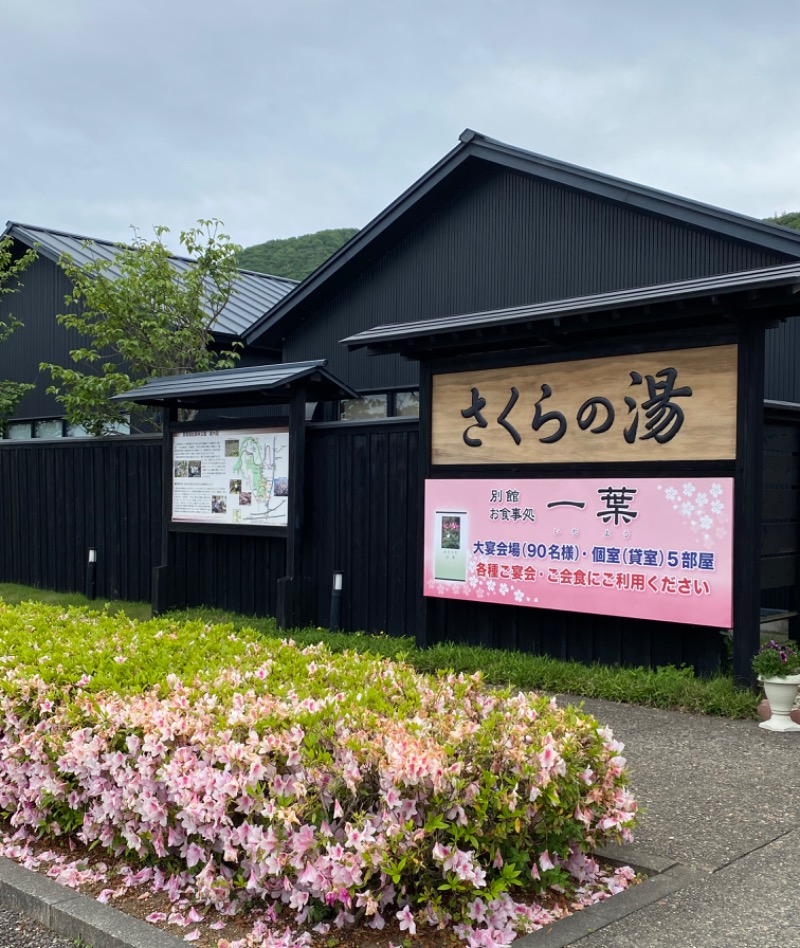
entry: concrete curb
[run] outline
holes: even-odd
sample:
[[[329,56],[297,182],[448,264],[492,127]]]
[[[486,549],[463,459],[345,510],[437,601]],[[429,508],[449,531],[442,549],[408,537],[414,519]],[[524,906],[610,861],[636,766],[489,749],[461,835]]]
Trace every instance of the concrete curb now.
[[[80,939],[95,948],[185,948],[186,942],[162,931],[156,927],[63,886],[53,880],[20,866],[9,859],[0,857],[0,900],[9,907],[33,919],[57,934],[70,939]]]
[[[0,900],[10,908],[28,916],[62,937],[82,940],[94,948],[177,948],[186,942],[151,925],[57,883],[8,859],[0,857]],[[596,853],[611,864],[628,865],[650,878],[620,894],[591,906],[541,930],[515,940],[511,948],[564,948],[709,874],[682,866],[675,861],[643,852],[635,845],[624,847],[610,845]]]
[[[702,878],[708,877],[708,873],[682,866],[675,861],[647,853],[634,845],[624,847],[609,845],[598,850],[596,854],[614,865],[630,865],[636,872],[649,876],[646,880],[611,898],[590,906],[552,925],[513,941],[511,948],[565,948],[578,942],[585,937],[617,921]]]

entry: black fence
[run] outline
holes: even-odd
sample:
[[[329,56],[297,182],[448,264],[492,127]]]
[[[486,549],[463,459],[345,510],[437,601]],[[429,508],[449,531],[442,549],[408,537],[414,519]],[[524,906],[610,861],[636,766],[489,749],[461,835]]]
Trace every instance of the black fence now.
[[[161,439],[133,437],[112,439],[0,443],[0,494],[3,500],[0,516],[0,580],[62,591],[84,591],[89,548],[97,550],[97,596],[106,599],[149,600],[152,567],[159,559],[162,500]]]
[[[766,402],[765,407],[764,432],[764,483],[762,507],[762,553],[761,568],[762,605],[771,609],[777,615],[785,614],[790,621],[790,633],[795,639],[799,630],[796,614],[800,608],[797,585],[800,578],[800,406],[786,403]]]
[[[161,562],[162,482],[161,439],[134,437],[40,442],[0,442],[0,488],[4,500],[0,514],[0,580],[62,591],[84,591],[89,548],[97,550],[96,598],[150,600],[152,568]],[[328,624],[333,569],[344,572],[343,625],[345,629],[413,635],[415,610],[421,588],[416,544],[418,517],[417,467],[418,438],[416,421],[397,421],[382,424],[322,425],[308,427],[307,474],[308,491],[305,546],[314,598],[310,612],[316,624]],[[206,605],[253,615],[275,615],[277,580],[286,574],[284,538],[200,533],[172,534],[173,597],[187,606]]]
[[[418,480],[418,424],[414,421],[395,421],[381,424],[311,426],[308,430],[307,479],[309,486],[305,546],[309,554],[316,598],[314,614],[320,624],[328,624],[333,570],[342,571],[344,587],[342,605],[343,629],[414,635],[416,614],[422,587],[417,545],[420,524]]]
[[[65,591],[84,590],[89,548],[97,549],[97,598],[147,600],[151,597],[151,572],[161,559],[162,462],[160,438],[121,438],[0,444],[0,536],[0,580]],[[343,629],[414,635],[421,602],[419,452],[417,421],[397,419],[379,423],[310,425],[307,431],[306,563],[313,597],[309,611],[315,624],[328,625],[332,579],[335,569],[344,573]],[[721,635],[713,629],[478,604],[434,601],[433,637],[551,654],[577,660],[652,665],[687,662],[704,671],[717,667],[721,653]],[[275,615],[277,582],[285,573],[285,539],[207,533],[173,534],[174,592],[185,605],[206,605],[254,615]],[[766,406],[762,554],[763,605],[790,615],[797,610],[797,584],[800,556],[800,408],[772,403]]]
[[[173,571],[171,595],[176,604],[187,606],[210,606],[248,615],[275,615],[277,602],[277,580],[286,575],[286,542],[284,538],[194,533],[173,533],[172,563]]]

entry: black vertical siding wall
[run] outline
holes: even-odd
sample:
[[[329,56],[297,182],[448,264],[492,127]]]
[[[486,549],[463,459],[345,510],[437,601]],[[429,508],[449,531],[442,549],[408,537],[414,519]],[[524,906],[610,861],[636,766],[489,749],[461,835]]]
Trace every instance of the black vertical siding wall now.
[[[176,601],[188,607],[207,606],[250,615],[264,616],[275,615],[277,600],[277,580],[286,574],[286,542],[284,538],[225,535],[212,533],[177,533],[171,536]]]
[[[765,399],[800,403],[800,319],[789,319],[766,333],[765,343],[766,347],[765,362]],[[798,301],[798,311],[800,314],[800,301]]]
[[[348,353],[338,342],[344,337],[374,326],[479,311],[777,265],[795,258],[735,242],[706,231],[497,167],[452,183],[451,194],[415,216],[413,229],[394,235],[383,250],[376,248],[370,261],[359,257],[350,274],[343,272],[326,295],[304,305],[300,317],[288,316],[281,332],[286,362],[327,355],[330,371],[360,390],[418,384],[418,366],[392,355],[374,359],[362,352]]]
[[[36,383],[36,389],[26,395],[15,413],[19,418],[42,417],[62,417],[63,408],[54,397],[46,394],[46,388],[52,382],[48,373],[39,371],[40,362],[71,366],[69,351],[87,343],[76,331],[67,329],[58,324],[56,316],[66,310],[65,297],[73,287],[56,263],[40,255],[22,276],[23,287],[19,292],[5,298],[0,308],[0,316],[10,312],[23,323],[0,347],[0,378],[29,383]]]
[[[161,562],[162,467],[160,439],[121,438],[113,439],[0,443],[0,580],[64,591],[84,591],[88,547],[97,548],[97,598],[151,599],[151,569]],[[310,427],[308,436],[307,561],[316,594],[313,611],[317,624],[328,623],[332,570],[341,568],[345,574],[344,622],[347,629],[403,634],[411,628],[419,586],[416,554],[417,508],[417,426],[415,420],[377,424]],[[176,597],[187,606],[205,605],[252,615],[275,615],[277,581],[286,571],[284,538],[177,532],[171,535]]]
[[[460,602],[456,600],[435,600],[429,638],[430,643],[441,641],[460,641],[494,648],[509,649],[550,655],[562,660],[651,667],[667,664],[690,664],[699,674],[718,670],[723,654],[723,640],[718,631],[710,628],[644,620],[562,612],[513,606]]]
[[[764,485],[762,503],[762,606],[781,610],[800,611],[798,583],[800,579],[800,405],[768,405],[765,409],[764,432]],[[791,634],[794,638],[800,630],[800,623],[795,618],[792,622]]]
[[[316,593],[315,613],[318,624],[328,624],[333,570],[344,572],[343,625],[345,629],[413,635],[416,604],[421,593],[421,575],[416,550],[416,538],[421,521],[418,508],[418,426],[415,420],[380,423],[310,426],[307,456],[307,481],[309,488],[307,513],[308,535],[306,541]]]
[[[315,597],[308,611],[316,625],[327,625],[330,618],[330,598],[333,570],[344,572],[343,625],[346,630],[406,634],[413,629],[413,617],[420,586],[416,554],[418,445],[417,422],[412,420],[361,424],[310,425],[307,429],[306,474],[306,529],[304,539],[304,565]],[[252,615],[275,615],[277,580],[286,574],[286,539],[190,532],[171,535],[177,599],[189,606],[213,606]]]
[[[89,547],[97,548],[97,597],[109,599],[150,600],[151,568],[158,563],[161,519],[161,439],[122,438],[87,441],[0,443],[0,574],[1,580],[63,591],[84,591]]]

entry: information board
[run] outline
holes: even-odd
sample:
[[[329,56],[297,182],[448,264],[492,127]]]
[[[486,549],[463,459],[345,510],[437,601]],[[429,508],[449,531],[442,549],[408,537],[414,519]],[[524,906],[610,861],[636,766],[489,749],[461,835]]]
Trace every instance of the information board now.
[[[500,476],[490,479],[435,479],[426,481],[425,512],[424,594],[430,596],[730,628],[732,622],[732,561],[733,478],[650,478],[619,476],[585,479],[518,479]]]
[[[289,434],[286,428],[266,429],[177,431],[173,436],[172,521],[176,523],[197,523],[251,526],[287,526],[289,484],[288,468],[289,450]]]

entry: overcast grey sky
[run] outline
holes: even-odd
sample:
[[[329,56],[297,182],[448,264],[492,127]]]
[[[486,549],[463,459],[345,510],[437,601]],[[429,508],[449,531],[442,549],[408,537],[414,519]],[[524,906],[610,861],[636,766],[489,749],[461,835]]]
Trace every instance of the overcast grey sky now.
[[[129,239],[131,223],[146,231],[157,222],[178,231],[209,215],[222,219],[234,240],[245,245],[330,227],[363,226],[453,147],[465,127],[543,154],[759,217],[800,208],[800,0],[394,0],[132,0],[0,0],[0,33],[4,78],[0,102],[0,222],[9,219],[115,240]]]

